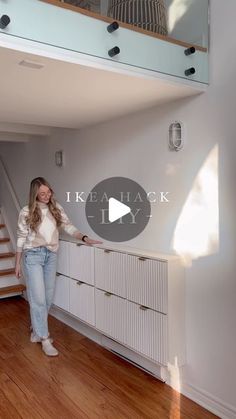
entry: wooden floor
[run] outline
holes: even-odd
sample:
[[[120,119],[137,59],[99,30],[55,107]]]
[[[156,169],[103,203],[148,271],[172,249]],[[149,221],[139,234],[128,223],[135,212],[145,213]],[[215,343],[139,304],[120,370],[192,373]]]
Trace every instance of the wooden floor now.
[[[180,395],[168,386],[101,347],[52,317],[49,320],[50,330],[56,346],[60,353],[58,357],[52,358],[45,356],[41,349],[41,344],[29,342],[29,312],[27,302],[19,297],[0,300],[0,418],[46,419],[51,418],[67,419],[82,418],[107,418],[111,419],[128,418],[143,418],[204,419],[216,417],[185,397]]]

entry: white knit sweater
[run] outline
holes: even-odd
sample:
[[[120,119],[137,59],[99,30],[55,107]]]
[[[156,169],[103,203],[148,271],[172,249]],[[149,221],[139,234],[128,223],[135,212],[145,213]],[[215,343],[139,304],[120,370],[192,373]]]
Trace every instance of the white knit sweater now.
[[[38,203],[41,213],[42,220],[40,224],[37,229],[37,232],[34,232],[26,223],[26,219],[25,219],[29,212],[28,204],[22,208],[19,214],[17,232],[17,252],[21,252],[27,249],[31,249],[35,247],[44,246],[55,253],[58,249],[59,245],[59,230],[56,224],[56,221],[49,210],[48,205],[44,203],[38,201]],[[67,233],[73,237],[79,231],[71,222],[67,216],[62,206],[58,203],[55,205],[60,209],[62,217],[62,223],[61,228]]]

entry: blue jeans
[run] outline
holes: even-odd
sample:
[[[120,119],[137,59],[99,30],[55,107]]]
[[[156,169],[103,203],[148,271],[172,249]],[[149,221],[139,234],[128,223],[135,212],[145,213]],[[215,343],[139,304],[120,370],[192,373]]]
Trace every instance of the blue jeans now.
[[[55,286],[57,259],[57,253],[51,251],[44,246],[40,246],[32,249],[26,249],[23,253],[23,265],[26,282],[27,293],[30,307],[30,312],[31,322],[34,333],[43,339],[47,338],[49,336],[48,327],[48,313],[53,300]]]

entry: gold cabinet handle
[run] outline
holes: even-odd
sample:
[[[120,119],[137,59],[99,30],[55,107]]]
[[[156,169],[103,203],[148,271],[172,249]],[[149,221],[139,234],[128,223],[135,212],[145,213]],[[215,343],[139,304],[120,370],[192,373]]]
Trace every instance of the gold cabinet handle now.
[[[140,309],[145,311],[148,310],[148,307],[141,305],[140,305],[139,309],[140,307]]]
[[[106,294],[104,295],[110,297],[112,294],[113,293],[107,292],[103,293]]]

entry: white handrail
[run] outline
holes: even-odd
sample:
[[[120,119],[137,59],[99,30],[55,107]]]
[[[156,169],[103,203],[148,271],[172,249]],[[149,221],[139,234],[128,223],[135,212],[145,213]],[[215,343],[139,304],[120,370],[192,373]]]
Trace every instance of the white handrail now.
[[[21,208],[18,199],[6,168],[4,164],[1,155],[0,157],[0,178],[1,182],[0,186],[0,190],[2,194],[1,199],[1,211],[4,221],[5,226],[6,225],[7,229],[11,242],[13,248],[16,249],[16,237],[15,233],[17,228],[17,219]]]
[[[2,170],[3,175],[9,191],[11,195],[13,201],[16,209],[19,213],[21,208],[17,197],[12,184],[10,180],[10,178],[6,169],[6,166],[5,168],[1,155],[0,158],[0,167]]]

